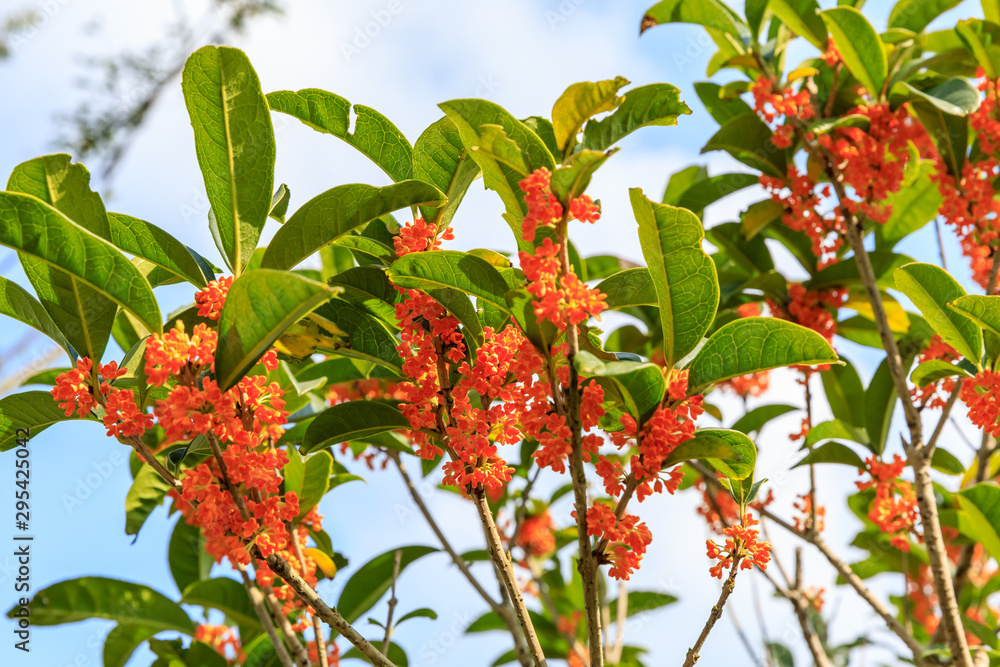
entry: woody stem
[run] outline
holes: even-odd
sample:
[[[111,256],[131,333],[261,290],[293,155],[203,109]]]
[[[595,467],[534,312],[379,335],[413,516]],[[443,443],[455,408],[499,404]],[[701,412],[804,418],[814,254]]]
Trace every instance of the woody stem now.
[[[266,608],[263,595],[254,582],[249,576],[244,566],[239,565],[238,569],[255,612],[271,642],[281,664],[285,667],[293,667],[293,663],[284,644],[278,636],[272,617]]]
[[[600,602],[597,561],[592,548],[587,525],[587,482],[583,459],[581,412],[581,397],[578,372],[573,361],[579,351],[579,333],[576,325],[567,322],[566,337],[568,347],[567,358],[569,374],[569,385],[566,391],[565,418],[572,437],[572,447],[570,472],[574,495],[580,559],[579,570],[582,578],[589,644],[590,667],[604,667],[600,614]],[[560,278],[567,276],[573,271],[569,259],[567,224],[567,212],[556,230],[560,245]]]
[[[735,586],[735,581],[742,558],[738,554],[733,558],[733,562],[728,576],[722,587],[722,591],[717,602],[711,611],[707,621],[694,645],[688,650],[683,667],[693,667],[700,657],[699,653],[717,621],[721,618],[723,609]]]

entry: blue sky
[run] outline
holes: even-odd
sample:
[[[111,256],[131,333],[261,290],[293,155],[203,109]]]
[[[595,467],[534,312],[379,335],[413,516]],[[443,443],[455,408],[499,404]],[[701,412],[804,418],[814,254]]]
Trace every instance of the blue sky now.
[[[577,227],[574,238],[582,255],[616,254],[634,261],[642,259],[626,191],[637,186],[657,198],[671,173],[694,162],[708,164],[713,173],[747,170],[721,154],[698,155],[715,128],[693,92],[714,49],[697,26],[663,26],[638,38],[638,21],[650,0],[509,0],[503,4],[454,0],[362,0],[333,2],[297,0],[284,18],[263,20],[235,44],[249,53],[265,91],[320,87],[376,109],[394,121],[411,141],[442,115],[435,104],[454,98],[485,97],[519,116],[547,115],[557,96],[573,82],[626,76],[635,85],[664,81],[676,84],[694,112],[675,127],[646,129],[621,142],[622,150],[596,176],[589,192],[602,199],[605,215],[598,225]],[[166,541],[174,520],[158,509],[135,541],[124,533],[124,498],[131,481],[122,448],[95,425],[64,424],[52,428],[32,440],[32,523],[35,536],[32,581],[36,590],[56,581],[84,575],[103,575],[146,583],[171,596],[178,595],[166,566]],[[198,16],[209,2],[187,0],[151,2],[54,0],[4,3],[4,9],[33,8],[45,17],[39,29],[17,46],[14,58],[0,64],[0,128],[0,178],[24,160],[56,151],[57,114],[71,111],[84,94],[74,86],[83,56],[108,55],[157,40],[179,11]],[[179,84],[174,82],[156,107],[111,182],[95,181],[110,209],[150,220],[221,265],[206,224],[207,204]],[[653,531],[654,542],[630,589],[668,592],[682,598],[678,604],[636,617],[628,626],[628,641],[649,648],[649,665],[679,664],[718,595],[718,582],[708,576],[704,545],[707,534],[692,495],[651,498],[638,509]],[[396,635],[417,667],[487,664],[506,647],[501,636],[463,637],[461,630],[485,609],[444,555],[432,555],[412,566],[400,580],[400,608],[434,607],[438,621],[414,620]],[[321,503],[325,528],[355,567],[380,553],[404,544],[436,544],[393,470],[365,474],[368,484],[337,489]],[[276,181],[290,185],[293,209],[328,188],[353,181],[384,185],[386,175],[345,144],[275,114],[278,151]],[[767,581],[744,574],[724,618],[713,632],[700,664],[710,667],[746,659],[730,620],[734,615],[752,638],[761,636],[752,592],[759,591],[768,636],[792,645],[801,665],[806,655],[790,605],[772,597]],[[0,626],[0,655],[5,665],[97,666],[108,621],[34,629],[30,659],[11,648],[10,625]],[[498,199],[475,183],[456,219],[454,248],[513,249]],[[798,430],[796,415],[773,423],[760,440],[759,476],[771,478],[780,513],[790,515],[794,494],[807,488],[801,473],[783,473],[799,456],[785,436]],[[845,589],[832,590],[833,570],[806,548],[806,582],[828,588],[828,609],[834,610],[833,637],[846,641],[866,630],[883,645],[893,641],[871,613]],[[856,476],[848,471],[823,471],[820,500],[831,506],[827,540],[845,550],[857,527],[842,502]],[[451,494],[435,493],[428,502],[459,550],[483,547],[474,509]],[[0,358],[0,376],[45,359],[51,344],[41,338],[25,340],[27,329],[5,319],[0,327],[0,349],[20,348]],[[748,191],[708,209],[706,224],[730,221],[760,193]],[[778,374],[764,402],[802,404],[801,390],[789,374]],[[917,259],[936,260],[934,239],[926,230],[900,248]],[[7,547],[0,546],[0,607],[9,608],[14,600]],[[192,300],[187,286],[159,289],[164,312]],[[968,1],[933,24],[943,28],[982,10]],[[870,376],[874,357],[845,343],[838,347]],[[3,275],[24,282],[12,251],[0,248]],[[877,27],[884,27],[890,4],[870,1],[865,11]],[[13,488],[13,455],[0,456],[0,488]],[[950,235],[947,246],[954,271],[967,285],[968,272]],[[334,601],[351,570],[320,586],[320,594]],[[881,593],[899,592],[902,578],[883,575],[872,582]],[[773,528],[772,537],[787,563],[795,544]],[[568,524],[570,507],[565,503],[554,507],[557,523]],[[3,493],[0,516],[13,516],[11,494]],[[554,475],[542,476],[541,488],[555,489],[562,482]],[[968,460],[968,450],[956,439],[950,450]],[[737,405],[726,403],[728,424],[739,415]],[[149,653],[141,653],[129,665],[149,664]],[[883,653],[871,649],[868,664]],[[384,619],[384,604],[372,615]]]

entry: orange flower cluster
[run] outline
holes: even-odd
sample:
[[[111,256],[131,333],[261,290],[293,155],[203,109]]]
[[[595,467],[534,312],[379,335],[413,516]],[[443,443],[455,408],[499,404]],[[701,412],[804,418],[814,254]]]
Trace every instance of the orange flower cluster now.
[[[824,596],[825,592],[825,588],[821,587],[817,589],[816,587],[810,587],[803,591],[803,596],[809,606],[818,613],[821,613],[825,603]]]
[[[393,240],[397,257],[401,257],[412,252],[420,252],[440,249],[443,240],[454,240],[453,228],[449,227],[439,234],[436,225],[425,222],[422,218],[418,218],[412,223],[408,222],[401,228],[399,233]]]
[[[952,376],[920,387],[913,387],[910,391],[912,399],[916,405],[932,409],[939,409],[944,407],[955,387],[955,380]],[[928,345],[918,356],[918,363],[921,364],[931,360],[940,360],[950,363],[959,362],[959,356],[956,350],[950,345],[942,340],[938,334],[934,334]]]
[[[552,191],[551,184],[552,173],[546,168],[541,167],[519,182],[519,186],[524,194],[527,211],[522,221],[522,237],[527,241],[534,241],[538,226],[553,227],[561,223],[565,212],[563,206]],[[600,211],[589,195],[582,195],[569,203],[569,218],[588,223],[593,223],[600,219]]]
[[[936,154],[937,170],[933,177],[944,199],[939,211],[947,223],[953,226],[960,241],[963,252],[970,260],[974,280],[982,287],[987,287],[992,263],[992,251],[1000,241],[1000,201],[997,201],[995,184],[1000,172],[998,148],[1000,144],[1000,118],[996,80],[984,79],[978,87],[985,95],[979,107],[969,115],[969,122],[975,132],[980,155],[978,160],[965,160],[961,175],[949,174],[942,155]]]
[[[723,534],[727,537],[724,547],[711,540],[706,541],[707,553],[708,557],[719,561],[710,568],[710,574],[714,577],[722,579],[724,571],[732,567],[734,559],[739,560],[741,569],[751,569],[755,564],[765,571],[770,560],[770,550],[771,546],[769,542],[758,542],[759,532],[752,527],[759,523],[749,512],[742,517],[742,522],[724,529]]]
[[[327,654],[327,663],[328,667],[339,667],[340,652],[338,646],[331,642],[326,644]],[[316,639],[309,641],[306,645],[310,662],[314,664],[320,664]]]
[[[1000,373],[985,369],[963,383],[960,392],[960,398],[967,407],[969,419],[977,426],[995,437],[1000,436],[1000,424],[997,419],[1000,415]]]
[[[318,582],[317,573],[318,565],[307,553],[303,553],[303,562],[298,559],[297,551],[291,541],[297,539],[300,545],[305,544],[309,530],[316,531],[322,530],[322,517],[318,511],[314,506],[299,522],[294,531],[288,531],[286,545],[276,551],[311,587],[315,588]],[[274,575],[265,563],[255,569],[255,580],[263,587],[270,588],[276,597],[282,604],[282,614],[289,617],[296,611],[306,609],[295,593],[285,582]],[[303,613],[292,627],[297,632],[302,632],[312,626],[307,615]]]
[[[651,534],[645,523],[638,523],[638,517],[627,514],[618,519],[613,509],[604,503],[594,503],[587,512],[588,535],[609,540],[608,552],[605,557],[612,566],[609,570],[609,574],[613,579],[628,580],[633,572],[638,568],[645,552],[652,539]]]
[[[799,516],[794,517],[794,524],[797,531],[805,532],[812,528],[812,510],[813,502],[811,493],[797,494],[797,500],[793,503],[793,507],[800,512]],[[825,520],[826,510],[825,506],[817,505],[816,510],[816,524],[815,531],[822,532],[825,528]]]
[[[819,260],[819,268],[837,262],[837,253],[844,242],[840,235],[844,228],[844,220],[839,208],[828,214],[820,213],[823,201],[831,196],[832,192],[829,184],[818,187],[812,178],[806,173],[800,173],[794,165],[788,167],[787,175],[785,179],[762,175],[759,180],[761,184],[769,193],[773,201],[781,203],[786,210],[782,217],[782,222],[791,229],[805,233],[812,242],[812,250]]]
[[[867,117],[870,122],[868,130],[857,127],[838,127],[833,132],[819,136],[818,143],[835,157],[844,181],[853,191],[854,198],[847,197],[839,203],[853,213],[862,213],[878,223],[887,222],[892,207],[881,204],[886,197],[900,190],[910,157],[909,145],[911,141],[919,147],[929,146],[930,140],[923,126],[911,116],[905,105],[892,112],[887,102],[854,108],[850,113]]]
[[[242,664],[246,657],[242,649],[240,638],[235,629],[224,625],[200,624],[196,629],[193,638],[210,646],[231,664]]]
[[[523,520],[516,544],[523,549],[526,555],[536,557],[544,556],[552,552],[555,548],[556,544],[554,531],[555,527],[550,514],[547,510],[538,514],[526,516]]]
[[[598,317],[607,307],[605,303],[606,296],[595,289],[590,288],[571,270],[565,273],[561,272],[560,245],[547,238],[535,250],[535,255],[525,251],[519,253],[520,264],[528,284],[527,291],[535,298],[534,313],[539,320],[548,320],[562,331],[568,325],[584,324],[590,317]]]
[[[875,487],[876,493],[868,518],[883,532],[891,535],[890,544],[904,551],[909,551],[910,546],[908,536],[914,529],[918,516],[916,495],[910,482],[897,479],[907,464],[897,453],[891,463],[879,461],[874,455],[865,461],[870,477],[868,481],[856,482],[858,489],[863,490]],[[858,474],[865,474],[860,469]]]
[[[831,343],[837,330],[837,310],[847,301],[848,293],[846,289],[825,289],[809,292],[803,285],[794,283],[789,285],[789,302],[783,306],[777,304],[769,298],[767,302],[770,312],[776,317],[790,321],[815,331]],[[811,369],[807,367],[794,367],[808,374]],[[819,366],[819,370],[826,370],[829,366]]]
[[[842,62],[842,56],[836,46],[833,39],[829,37],[828,41],[827,50],[823,53],[822,58],[828,66],[833,67]]]
[[[210,281],[206,287],[195,295],[195,303],[199,306],[198,315],[214,321],[219,319],[223,305],[233,282],[232,276]]]
[[[153,426],[153,416],[147,413],[137,405],[134,391],[114,388],[109,383],[127,373],[127,368],[118,368],[116,360],[100,366],[97,371],[99,387],[95,392],[93,386],[93,363],[90,358],[79,358],[75,367],[58,375],[51,394],[68,417],[74,413],[83,419],[99,406],[104,408],[105,414],[102,420],[108,435],[125,437],[140,436]]]
[[[812,106],[809,92],[804,88],[797,92],[790,88],[781,89],[767,77],[762,75],[755,82],[751,90],[754,100],[754,110],[764,121],[770,123],[779,117],[784,117],[786,124],[789,119],[795,118],[805,121],[812,119],[815,113]],[[787,147],[776,144],[781,148]]]

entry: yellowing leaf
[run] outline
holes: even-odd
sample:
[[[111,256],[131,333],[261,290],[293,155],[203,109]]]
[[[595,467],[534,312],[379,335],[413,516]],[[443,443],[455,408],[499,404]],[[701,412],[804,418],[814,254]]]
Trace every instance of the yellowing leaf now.
[[[560,150],[565,152],[586,120],[598,114],[614,110],[625,100],[617,95],[618,90],[631,82],[621,76],[614,79],[597,82],[582,82],[571,85],[559,98],[554,105],[552,112],[553,128],[557,144]]]
[[[337,572],[337,568],[333,560],[325,553],[319,549],[310,547],[303,549],[304,554],[313,560],[323,573],[329,579],[333,579]]]
[[[896,333],[904,333],[909,330],[910,322],[907,312],[894,298],[882,291],[882,299],[890,329]],[[874,321],[874,313],[870,303],[864,294],[851,294],[844,306],[855,311],[864,318]]]
[[[786,78],[789,83],[796,80],[819,74],[819,70],[812,67],[801,67],[790,72]]]

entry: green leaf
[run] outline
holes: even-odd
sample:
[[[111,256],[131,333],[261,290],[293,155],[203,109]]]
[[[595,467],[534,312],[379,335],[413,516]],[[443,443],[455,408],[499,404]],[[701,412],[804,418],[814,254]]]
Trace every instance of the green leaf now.
[[[77,419],[76,415],[66,416],[64,411],[60,408],[48,391],[29,391],[8,395],[0,399],[0,452],[10,450],[17,445],[17,439],[25,436],[18,434],[18,429],[27,429],[32,438],[49,426],[57,422]]]
[[[749,38],[749,29],[734,11],[718,0],[662,0],[648,9],[643,17],[639,34],[658,25],[677,22],[699,24],[721,32],[735,39],[737,43],[744,44]]]
[[[143,465],[136,476],[126,496],[125,502],[126,520],[125,532],[129,535],[137,535],[139,531],[152,511],[162,503],[171,486],[149,465]]]
[[[274,236],[261,261],[261,269],[290,269],[324,246],[334,242],[349,232],[393,211],[413,206],[442,204],[445,196],[434,186],[415,180],[409,180],[383,187],[360,184],[351,184],[335,187],[311,199],[293,214]]]
[[[665,459],[662,468],[665,469],[682,462],[697,459],[711,459],[720,461],[737,462],[741,461],[742,456],[728,439],[718,436],[717,430],[707,429],[696,431],[694,437],[678,445]]]
[[[389,281],[384,270],[371,267],[353,267],[330,278],[327,284],[344,289],[341,298],[367,311],[394,327],[398,327],[395,312],[395,305],[399,300],[399,293]]]
[[[782,218],[786,211],[784,205],[771,199],[767,199],[750,205],[741,215],[741,230],[745,238],[749,239],[753,238],[773,222]],[[812,269],[815,269],[815,260],[813,256]],[[793,252],[798,260],[802,261],[799,255]],[[810,264],[802,264],[808,268]],[[811,251],[811,244],[808,249]]]
[[[990,483],[981,483],[956,495],[961,509],[958,513],[958,531],[975,542],[983,545],[987,552],[994,558],[1000,558],[1000,508],[1000,487]]]
[[[406,620],[413,618],[429,618],[435,621],[438,617],[437,613],[428,608],[419,608],[403,615],[396,623],[397,626]]]
[[[84,577],[59,582],[41,590],[32,598],[29,608],[33,625],[48,626],[79,622],[93,618],[113,620],[125,624],[139,625],[158,631],[177,631],[191,636],[195,629],[195,624],[179,605],[155,590],[144,585],[100,577]],[[14,618],[12,609],[8,614],[8,618]]]
[[[973,377],[970,373],[959,366],[939,359],[933,359],[922,363],[915,368],[911,374],[910,379],[916,387],[921,387],[948,377],[960,376],[964,378]]]
[[[793,33],[800,35],[821,51],[825,52],[828,44],[828,33],[827,28],[819,13],[820,8],[816,0],[770,0],[767,6]]]
[[[271,201],[268,216],[282,224],[284,223],[290,199],[290,190],[285,184],[281,184],[275,191]]]
[[[810,366],[837,363],[838,358],[830,344],[818,333],[793,323],[773,318],[754,317],[738,319],[722,327],[712,335],[699,351],[689,366],[689,393],[699,393],[708,386],[735,377],[773,368],[794,365]]]
[[[876,454],[880,456],[885,447],[891,421],[897,401],[898,395],[886,360],[883,360],[873,376],[866,393],[866,429],[870,442],[868,446]],[[912,361],[912,357],[904,360],[904,368],[908,368]]]
[[[583,149],[604,151],[632,132],[643,127],[677,125],[677,116],[690,114],[691,110],[679,97],[680,91],[674,86],[664,83],[636,87],[625,94],[624,100],[614,112],[605,118],[598,120],[590,120],[584,128]]]
[[[961,175],[968,146],[969,125],[967,117],[946,113],[937,105],[918,98],[909,104],[934,141],[947,168],[949,175]]]
[[[196,153],[203,176],[220,247],[228,264],[238,277],[252,255],[269,213],[272,196],[276,148],[267,100],[262,93],[257,75],[243,51],[230,47],[204,46],[189,57],[183,70],[181,85],[194,133]]]
[[[327,353],[375,363],[388,370],[395,376],[402,376],[401,361],[396,348],[398,341],[382,322],[368,313],[345,301],[335,299],[319,307],[309,320],[314,320],[332,334],[339,332],[346,335],[346,340],[342,336],[334,336],[327,342],[316,348]],[[317,330],[321,334],[326,335],[323,331]]]
[[[560,152],[565,155],[576,142],[577,136],[585,122],[595,115],[612,111],[621,105],[624,100],[618,96],[618,91],[631,82],[621,76],[614,79],[597,82],[583,82],[572,84],[555,102],[552,112],[552,120],[555,139]]]
[[[327,408],[314,419],[306,431],[301,449],[302,453],[306,454],[344,442],[369,438],[380,433],[401,429],[410,429],[410,424],[397,407],[391,404],[377,401],[350,401]]]
[[[931,465],[934,469],[945,474],[952,475],[958,475],[966,473],[965,467],[958,458],[946,450],[939,446],[936,447],[932,456]]]
[[[219,320],[219,343],[215,363],[215,370],[220,389],[225,391],[234,386],[271,346],[285,330],[336,294],[333,290],[322,284],[291,273],[262,269],[246,272],[232,283]]]
[[[480,174],[480,168],[468,153],[453,122],[445,116],[426,129],[416,141],[413,151],[413,178],[432,184],[446,195],[446,205],[437,208],[425,207],[420,210],[424,219],[437,225],[440,230],[450,225],[456,211],[471,184]]]
[[[857,428],[864,428],[865,421],[864,416],[865,412],[864,389],[861,379],[853,365],[845,359],[841,359],[844,365],[834,365],[822,373],[821,377],[828,403],[835,418],[853,426]]]
[[[885,48],[878,34],[861,12],[852,7],[841,6],[821,12],[821,16],[848,69],[873,97],[880,98],[887,76],[888,68]]]
[[[892,208],[889,219],[875,228],[876,250],[889,250],[897,243],[910,234],[922,228],[936,216],[943,199],[937,184],[931,179],[937,170],[932,161],[923,159],[919,164],[916,176],[899,191],[890,195],[885,202]]]
[[[333,456],[327,451],[319,451],[302,460],[301,474],[293,479],[286,473],[285,480],[286,491],[293,491],[298,495],[300,511],[298,515],[300,519],[316,506],[328,490],[333,466]],[[321,417],[323,413],[311,422],[310,427]],[[309,432],[307,428],[307,436]]]
[[[458,130],[463,144],[482,171],[485,187],[497,192],[505,206],[507,215],[518,223],[524,214],[523,195],[518,184],[523,177],[514,169],[496,160],[486,152],[473,150],[480,146],[483,126],[498,126],[506,137],[519,147],[528,173],[544,166],[551,171],[555,169],[555,160],[542,139],[524,124],[498,105],[484,100],[460,99],[443,103],[439,105]],[[515,229],[516,238],[521,239]]]
[[[995,78],[1000,70],[1000,60],[997,53],[996,46],[998,34],[997,26],[994,21],[984,21],[977,19],[966,19],[958,22],[955,32],[975,60],[983,68],[987,78]]]
[[[699,82],[694,84],[695,91],[701,101],[715,121],[721,126],[740,115],[754,114],[753,109],[743,100],[739,97],[727,98],[723,96],[723,87],[711,82]]]
[[[400,287],[427,291],[442,288],[453,288],[496,306],[506,313],[510,312],[505,295],[511,288],[497,269],[481,258],[459,251],[442,250],[431,253],[410,253],[394,262],[387,273],[392,283]]]
[[[139,646],[157,633],[157,629],[142,625],[133,624],[129,622],[124,622],[111,629],[106,636],[102,653],[102,663],[104,667],[125,667],[132,655]]]
[[[160,228],[137,218],[118,213],[107,213],[110,226],[110,239],[113,244],[124,251],[147,260],[199,288],[203,287],[214,277],[206,274],[202,266],[189,248]]]
[[[225,657],[213,647],[200,641],[193,641],[186,649],[183,645],[181,639],[167,640],[149,639],[150,650],[159,657],[150,667],[187,667],[191,665],[197,665],[201,667],[227,667],[228,663]]]
[[[597,285],[595,289],[607,297],[605,303],[609,310],[618,310],[635,306],[655,306],[659,303],[655,287],[649,270],[643,267],[620,271],[610,276]]]
[[[320,132],[328,133],[346,142],[371,159],[394,181],[399,182],[411,177],[412,148],[402,132],[384,116],[373,109],[360,105],[354,105],[354,132],[350,132],[352,104],[347,100],[327,91],[316,89],[306,89],[295,92],[281,91],[269,93],[267,99],[271,109],[293,116],[308,126]]]
[[[962,314],[949,308],[947,304],[967,294],[961,285],[944,270],[932,264],[912,263],[894,271],[897,286],[917,307],[937,334],[960,354],[978,367],[983,348],[982,333],[979,327]]]
[[[187,587],[183,592],[180,603],[211,608],[221,611],[228,617],[242,626],[248,626],[256,629],[260,629],[260,622],[254,610],[249,596],[243,584],[233,579],[220,577],[195,582]]]
[[[845,439],[863,444],[867,444],[867,437],[862,428],[856,427],[850,423],[837,419],[822,422],[811,428],[805,439],[805,446],[811,446],[829,439],[836,438]]]
[[[978,89],[964,78],[954,77],[926,91],[921,90],[906,82],[900,82],[894,85],[892,91],[894,98],[900,96],[907,100],[921,100],[935,107],[944,113],[957,116],[966,116],[976,110],[979,106],[981,98]]]
[[[652,591],[641,591],[629,590],[627,600],[628,604],[626,617],[631,617],[649,611],[655,610],[678,601],[677,597],[668,594]],[[611,600],[607,603],[610,609],[614,611],[617,607],[617,598]]]
[[[353,623],[378,602],[390,588],[393,576],[395,556],[396,551],[401,552],[399,571],[400,576],[407,566],[422,557],[439,550],[435,548],[424,546],[406,546],[383,553],[359,568],[346,583],[337,604],[337,609],[349,623]]]
[[[733,424],[732,429],[738,431],[745,433],[760,432],[767,423],[776,418],[788,413],[800,409],[790,405],[773,404],[760,406],[749,411]]]
[[[829,266],[819,271],[808,281],[803,285],[809,290],[816,290],[853,285],[860,285],[862,281],[855,258],[852,256]],[[903,266],[913,263],[913,259],[907,256],[883,251],[874,251],[868,253],[871,266],[877,282],[880,288],[896,288],[894,271]]]
[[[699,217],[703,217],[704,208],[729,195],[746,188],[759,184],[759,178],[756,174],[740,173],[727,173],[700,179],[675,196],[669,202],[665,193],[663,203],[692,211]]]
[[[768,175],[784,179],[787,175],[788,151],[776,149],[771,142],[772,130],[755,114],[744,114],[731,119],[712,136],[702,149],[701,154],[722,149],[737,160]]]
[[[213,558],[205,551],[204,546],[206,541],[198,526],[189,524],[181,517],[176,523],[171,535],[168,547],[168,562],[171,574],[179,591],[182,592],[196,582],[209,579],[212,567],[214,563]]]
[[[55,154],[32,159],[15,167],[8,181],[7,190],[33,196],[56,209],[85,229],[104,240],[112,241],[107,214],[100,196],[90,188],[90,174],[82,164],[71,163],[71,156],[67,154]]]
[[[89,232],[40,200],[28,195],[5,192],[0,194],[0,243],[18,250],[27,275],[39,294],[40,300],[69,342],[80,354],[95,359],[101,359],[111,328],[116,304],[129,311],[152,331],[160,332],[161,315],[151,288],[143,275],[113,246]]]
[[[958,5],[962,0],[899,0],[894,6],[889,17],[888,28],[900,28],[918,33],[922,32],[933,20],[946,11]]]
[[[793,466],[793,468],[811,464],[828,463],[844,464],[862,470],[866,468],[864,461],[853,449],[839,442],[829,442],[816,448]]]
[[[719,298],[719,287],[714,263],[700,246],[705,234],[700,221],[692,212],[647,200],[640,189],[630,189],[630,197],[634,214],[639,224],[640,241],[659,302],[664,344],[663,349],[667,368],[672,368],[675,362],[693,350],[710,326],[715,316]]]
[[[1000,296],[966,295],[957,298],[947,304],[952,310],[964,316],[973,322],[995,334],[1000,335]]]
[[[74,358],[76,354],[72,347],[63,335],[44,307],[28,292],[16,283],[0,276],[0,314],[6,315],[23,323],[46,335],[66,351],[70,358]]]
[[[626,402],[626,407],[632,415],[641,424],[660,404],[666,391],[666,384],[659,366],[651,363],[640,363],[629,361],[603,362],[590,352],[581,351],[574,357],[574,364],[581,374],[588,377],[611,378]]]
[[[721,440],[733,448],[739,456],[739,460],[729,460],[710,458],[706,460],[713,468],[731,480],[737,481],[752,480],[756,460],[757,450],[752,440],[746,435],[738,431],[726,429],[699,429],[696,433],[696,438],[699,436]]]

